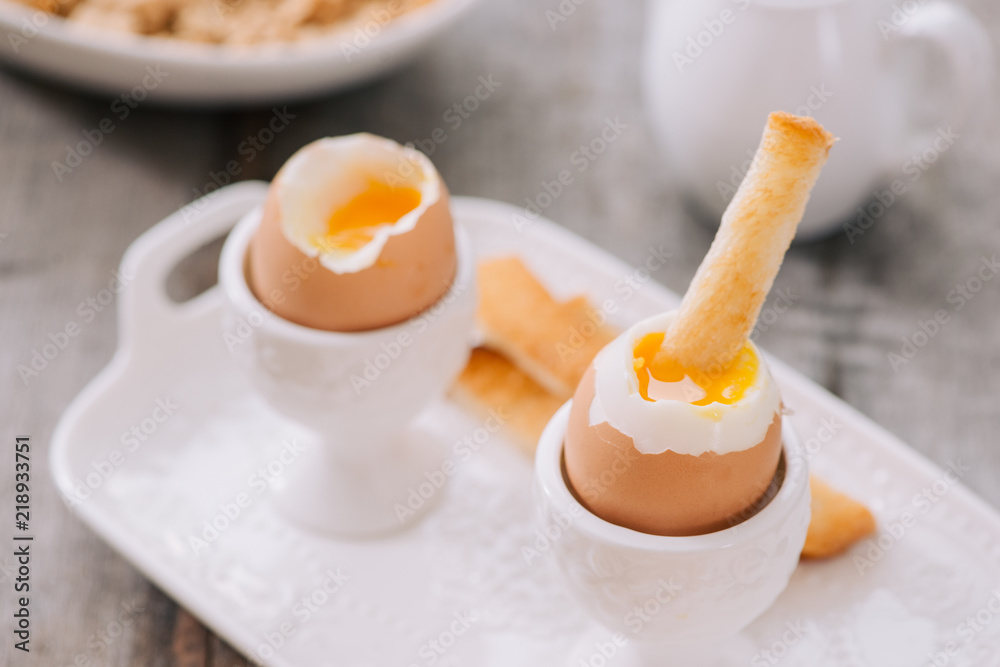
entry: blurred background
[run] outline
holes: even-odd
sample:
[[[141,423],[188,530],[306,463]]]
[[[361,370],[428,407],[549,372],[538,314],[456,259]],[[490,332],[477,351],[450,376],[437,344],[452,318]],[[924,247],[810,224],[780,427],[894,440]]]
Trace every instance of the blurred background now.
[[[453,194],[491,198],[523,206],[538,204],[544,215],[633,264],[644,260],[648,246],[663,246],[673,257],[653,278],[682,293],[714,236],[662,149],[643,100],[641,63],[648,7],[641,3],[592,0],[483,0],[435,42],[384,78],[311,100],[215,110],[136,103],[123,119],[120,96],[82,92],[35,77],[9,65],[0,69],[0,373],[4,443],[27,432],[35,441],[35,471],[43,471],[51,430],[70,401],[110,359],[116,347],[115,302],[85,305],[111,283],[125,248],[142,232],[224,180],[269,179],[295,150],[318,137],[366,131],[414,144],[429,154]],[[1000,280],[983,279],[1000,248],[1000,138],[996,116],[980,108],[978,125],[962,131],[915,180],[858,235],[836,223],[823,239],[793,247],[777,279],[770,302],[784,294],[791,307],[758,327],[757,341],[767,350],[831,391],[939,464],[955,459],[976,464],[963,482],[1000,509]],[[147,609],[102,649],[97,665],[235,665],[246,663],[144,579],[134,568],[69,514],[47,476],[37,475],[41,489],[35,492],[37,652],[15,661],[9,641],[0,645],[0,664],[69,665],[128,603]],[[215,280],[212,247],[188,262],[173,286],[177,295],[191,294]],[[17,370],[72,319],[82,329],[36,377]],[[1000,5],[984,0],[963,3],[1000,44]],[[79,161],[69,153],[107,118],[115,126]],[[554,198],[538,198],[563,169],[572,169],[575,181]],[[918,347],[913,336],[942,309],[948,320]],[[579,163],[581,152],[608,128],[604,151]],[[738,123],[742,106],[733,103],[725,111]],[[9,562],[0,556],[0,580],[9,577]],[[906,174],[902,158],[887,181]],[[858,114],[871,111],[859,97]],[[995,103],[995,86],[984,97]]]

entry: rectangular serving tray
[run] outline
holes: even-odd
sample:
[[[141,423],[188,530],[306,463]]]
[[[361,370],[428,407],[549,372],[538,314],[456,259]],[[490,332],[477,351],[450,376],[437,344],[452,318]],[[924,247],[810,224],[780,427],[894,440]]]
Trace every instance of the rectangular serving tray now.
[[[296,443],[309,436],[281,419],[255,395],[222,341],[222,297],[216,287],[179,306],[166,298],[163,281],[177,262],[208,241],[225,233],[242,215],[263,201],[266,184],[245,183],[225,188],[167,218],[134,242],[122,260],[123,275],[134,276],[120,303],[120,342],[116,356],[73,402],[57,426],[52,446],[52,470],[61,493],[81,519],[160,587],[243,653],[263,664],[277,666],[558,666],[594,630],[563,591],[555,568],[536,532],[531,499],[532,464],[499,433],[484,432],[482,423],[446,399],[434,405],[422,419],[444,442],[483,441],[476,448],[452,447],[455,473],[432,499],[436,506],[410,529],[382,540],[339,541],[297,528],[274,509],[270,493],[286,466],[295,466]],[[989,623],[973,632],[965,619],[985,616],[1000,582],[1000,515],[965,487],[846,404],[775,359],[768,358],[795,427],[811,455],[811,467],[836,486],[863,500],[878,515],[879,534],[836,560],[802,563],[778,603],[745,632],[749,665],[920,667],[950,648],[947,665],[984,667],[1000,661],[1000,614],[989,613]],[[613,303],[611,322],[620,327],[677,305],[677,296],[651,280],[630,291],[620,286],[636,270],[552,222],[539,219],[526,226],[521,209],[483,199],[454,198],[454,217],[470,234],[477,257],[517,254],[559,298],[584,293],[596,304]]]

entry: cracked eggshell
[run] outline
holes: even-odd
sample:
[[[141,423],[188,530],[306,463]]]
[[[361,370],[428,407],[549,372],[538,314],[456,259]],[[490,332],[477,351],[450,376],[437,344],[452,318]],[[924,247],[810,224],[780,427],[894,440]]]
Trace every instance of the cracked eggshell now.
[[[345,332],[369,330],[397,324],[411,318],[432,305],[448,291],[455,276],[457,265],[454,229],[446,186],[428,158],[418,151],[369,134],[320,139],[302,148],[284,165],[272,182],[258,228],[250,244],[247,261],[248,282],[255,296],[278,316],[300,325],[316,329]],[[321,249],[309,240],[323,235],[333,212],[364,191],[372,180],[417,189],[421,194],[420,204],[392,225],[375,229],[372,240],[356,250]]]
[[[782,451],[781,402],[774,382],[762,358],[754,388],[737,404],[698,406],[675,400],[644,401],[639,394],[632,364],[634,344],[647,332],[667,330],[672,313],[641,321],[599,352],[574,394],[564,446],[565,473],[576,496],[587,509],[604,520],[640,532],[671,537],[710,533],[736,525],[756,512],[769,499]]]

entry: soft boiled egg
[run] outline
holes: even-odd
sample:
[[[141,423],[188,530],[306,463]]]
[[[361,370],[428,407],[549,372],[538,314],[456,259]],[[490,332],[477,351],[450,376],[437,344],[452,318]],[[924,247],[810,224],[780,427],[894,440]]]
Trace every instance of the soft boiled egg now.
[[[258,228],[249,246],[247,276],[254,295],[278,316],[306,327],[341,332],[369,330],[403,322],[431,306],[449,290],[457,267],[454,229],[447,189],[430,160],[422,152],[373,135],[363,133],[317,140],[296,152],[278,172],[269,190]]]
[[[777,387],[757,349],[749,340],[733,362],[712,375],[653,360],[676,313],[665,313],[639,322],[606,346],[595,358],[574,395],[564,447],[565,469],[571,488],[585,507],[601,518],[624,527],[650,534],[680,536],[703,534],[732,526],[749,517],[771,497],[781,454],[781,402]]]

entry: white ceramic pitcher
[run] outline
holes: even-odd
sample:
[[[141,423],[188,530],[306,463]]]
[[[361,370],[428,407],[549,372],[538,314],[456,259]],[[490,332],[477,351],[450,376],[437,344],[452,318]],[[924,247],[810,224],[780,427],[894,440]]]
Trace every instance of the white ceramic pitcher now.
[[[963,136],[969,121],[982,111],[993,85],[993,50],[984,28],[962,6],[932,0],[651,0],[643,66],[643,84],[651,125],[676,182],[698,203],[710,219],[718,220],[750,164],[768,113],[777,109],[813,116],[840,138],[814,192],[799,231],[799,240],[824,236],[859,216],[889,183],[902,191],[891,196],[895,202],[926,168]],[[929,44],[951,69],[940,90],[907,90],[906,84],[921,62],[904,45],[920,40]],[[916,119],[917,111],[937,99],[932,119]]]

